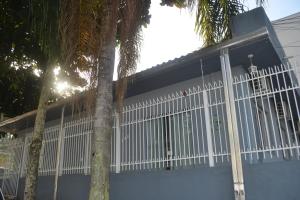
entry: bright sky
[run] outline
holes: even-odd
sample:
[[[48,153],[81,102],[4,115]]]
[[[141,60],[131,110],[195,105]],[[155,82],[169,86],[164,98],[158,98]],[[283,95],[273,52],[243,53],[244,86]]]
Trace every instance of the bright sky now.
[[[140,62],[139,60],[137,71],[141,71],[145,69],[186,54],[198,49],[203,45],[199,37],[194,33],[194,22],[195,17],[190,14],[187,10],[181,10],[174,7],[160,6],[161,0],[152,0],[150,12],[152,16],[150,22],[147,28],[143,30],[143,44],[141,50]],[[300,11],[300,0],[268,0],[265,8],[268,15],[271,20],[281,18]],[[249,9],[256,8],[255,0],[245,0],[245,4]]]
[[[175,7],[161,6],[160,4],[161,0],[153,0],[151,6],[150,11],[151,17],[149,26],[143,30],[143,37],[144,35],[143,45],[141,51],[141,55],[140,62],[138,66],[138,71],[142,70],[149,67],[153,66],[177,57],[187,54],[194,50],[198,49],[202,46],[202,42],[199,37],[194,31],[194,27],[195,17],[188,10],[182,9],[181,10]]]

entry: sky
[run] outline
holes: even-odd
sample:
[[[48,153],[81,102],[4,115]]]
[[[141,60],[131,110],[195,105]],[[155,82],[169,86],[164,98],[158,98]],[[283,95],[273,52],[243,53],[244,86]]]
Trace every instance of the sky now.
[[[137,71],[141,71],[156,65],[189,53],[200,48],[203,44],[200,37],[194,32],[194,28],[195,16],[186,10],[181,10],[174,7],[160,6],[161,0],[152,0],[150,11],[151,17],[150,23],[147,28],[143,28],[143,40],[140,55],[140,59],[137,66]],[[292,14],[300,11],[300,0],[268,0],[265,6],[265,9],[270,20],[275,20]],[[249,9],[256,8],[255,0],[245,0],[245,6]],[[115,73],[114,79],[116,79],[116,75]],[[116,62],[118,59],[117,55]]]
[[[179,9],[174,7],[160,6],[161,0],[152,0],[150,11],[151,16],[150,23],[147,28],[143,28],[143,39],[140,54],[140,58],[137,65],[137,72],[141,71],[175,58],[185,55],[202,47],[203,42],[199,36],[194,32],[195,15],[184,9]],[[295,13],[300,11],[300,0],[267,0],[265,7],[266,12],[270,19],[271,20],[275,20]],[[55,83],[55,87],[59,93],[64,93],[69,88],[73,88],[65,81],[59,81]],[[256,7],[256,0],[245,0],[245,5],[247,10],[252,9]],[[119,58],[118,53],[116,53],[116,59],[115,64],[117,65]],[[114,73],[114,80],[118,79],[116,73]]]

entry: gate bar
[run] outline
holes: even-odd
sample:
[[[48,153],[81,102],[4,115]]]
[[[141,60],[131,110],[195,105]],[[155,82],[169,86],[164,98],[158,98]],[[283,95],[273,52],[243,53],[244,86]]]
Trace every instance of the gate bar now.
[[[61,113],[61,120],[59,133],[58,140],[57,152],[56,163],[56,171],[55,176],[54,189],[53,200],[55,200],[57,199],[57,195],[58,179],[60,170],[60,166],[61,148],[63,141],[64,138],[62,137],[63,135],[64,129],[63,125],[64,121],[64,116],[65,106],[63,106]]]
[[[115,134],[116,140],[116,147],[115,151],[116,167],[116,173],[120,173],[121,159],[121,130],[120,117],[118,112],[116,112],[116,136]]]

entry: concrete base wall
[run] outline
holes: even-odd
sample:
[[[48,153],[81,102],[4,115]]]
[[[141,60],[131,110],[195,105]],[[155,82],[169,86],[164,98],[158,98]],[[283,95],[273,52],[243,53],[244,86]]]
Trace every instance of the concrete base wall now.
[[[300,200],[300,161],[287,161],[285,162],[278,162],[249,165],[244,166],[245,185],[246,195],[246,200]]]
[[[58,184],[58,195],[57,193],[58,200],[83,200],[87,199],[89,190],[90,176],[80,175],[62,175],[64,176],[60,176]],[[37,196],[37,200],[53,200],[54,182],[54,176],[41,176],[38,181]],[[18,196],[17,200],[23,200],[24,186],[25,180],[26,179],[22,178],[19,183]]]
[[[210,168],[187,169],[170,171],[146,172],[116,175],[112,176],[111,191],[111,199],[116,200],[166,200],[190,200],[194,199],[201,200],[218,200],[233,199],[233,194],[231,172],[231,167],[220,167]]]
[[[149,171],[114,174],[111,175],[111,186],[110,190],[111,200],[180,200],[184,199],[189,200],[209,200],[234,200],[232,177],[231,166],[213,167],[212,168],[206,167],[191,169],[182,169],[171,171]],[[300,161],[287,161],[280,162],[257,164],[250,165],[245,163],[244,169],[246,196],[246,200],[296,200],[300,199]],[[75,200],[73,199],[83,200],[88,199],[89,183],[91,177],[82,175],[62,175],[59,180],[58,199],[65,200]],[[38,188],[37,199],[48,200],[52,199],[54,177],[39,177],[39,184]],[[22,199],[24,187],[24,179],[21,179],[19,186],[19,199]]]

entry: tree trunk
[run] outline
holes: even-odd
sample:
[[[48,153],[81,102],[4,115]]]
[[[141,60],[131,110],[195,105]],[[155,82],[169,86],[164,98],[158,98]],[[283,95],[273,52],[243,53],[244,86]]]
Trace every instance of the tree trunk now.
[[[96,101],[95,114],[94,133],[92,141],[92,150],[91,173],[91,180],[90,185],[89,200],[109,200],[109,180],[110,158],[110,144],[112,129],[112,106],[113,102],[112,93],[112,86],[115,55],[115,48],[117,21],[117,9],[119,5],[119,0],[107,0],[103,2],[104,9],[101,26],[101,33],[102,37],[100,50],[99,61],[98,80]]]
[[[50,94],[50,86],[53,70],[53,65],[48,65],[43,79],[43,83],[42,89],[40,95],[38,107],[36,116],[35,121],[34,129],[31,143],[29,147],[29,157],[27,166],[27,170],[25,183],[24,200],[32,200],[36,199],[36,192],[38,176],[39,160],[40,156],[40,152],[42,145],[43,136],[44,128],[46,113],[46,108],[47,104]]]

